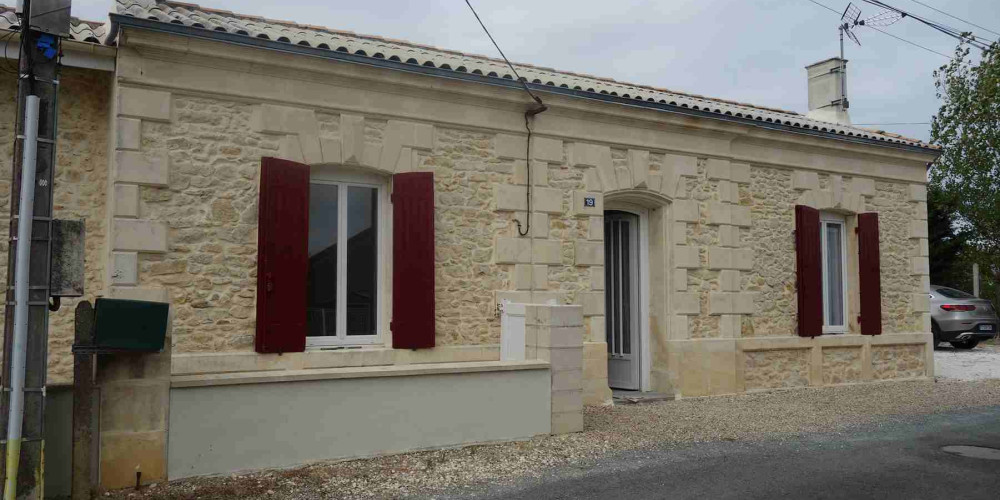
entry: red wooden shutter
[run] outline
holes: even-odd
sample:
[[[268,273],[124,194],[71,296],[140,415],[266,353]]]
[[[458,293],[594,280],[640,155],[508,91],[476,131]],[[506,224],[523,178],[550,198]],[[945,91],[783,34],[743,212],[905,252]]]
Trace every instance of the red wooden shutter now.
[[[882,333],[881,318],[880,256],[879,243],[879,226],[877,213],[864,213],[858,215],[858,224],[857,228],[859,251],[860,316],[860,325],[861,333],[867,335],[878,335]]]
[[[798,335],[805,337],[812,337],[822,335],[823,319],[822,262],[819,210],[798,204],[795,208],[796,230],[795,234],[798,301]]]
[[[391,328],[394,348],[428,348],[435,346],[435,283],[434,270],[435,258],[434,235],[434,187],[433,174],[429,172],[398,173],[393,176],[392,196],[393,210],[393,288]]]
[[[255,348],[257,352],[265,353],[304,352],[307,327],[307,299],[309,188],[310,170],[308,165],[274,158],[262,158],[260,181],[258,232],[257,314]]]

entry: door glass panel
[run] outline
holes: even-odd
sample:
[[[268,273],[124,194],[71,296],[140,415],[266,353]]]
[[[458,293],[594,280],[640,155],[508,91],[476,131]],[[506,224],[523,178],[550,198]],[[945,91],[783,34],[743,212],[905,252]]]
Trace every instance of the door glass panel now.
[[[614,284],[614,260],[613,256],[614,250],[613,240],[612,236],[613,232],[613,223],[611,219],[607,217],[604,220],[605,250],[605,284]],[[613,285],[610,289],[605,291],[606,313],[607,314],[605,330],[608,352],[613,353],[613,329],[614,321],[613,310],[614,296]]]
[[[347,196],[347,276],[346,305],[347,319],[346,324],[346,335],[376,335],[376,310],[377,252],[377,190],[369,187],[349,186]]]
[[[631,306],[632,302],[631,295],[631,282],[632,272],[630,268],[631,262],[631,250],[630,246],[631,240],[629,220],[620,221],[621,260],[621,309],[622,317],[621,322],[622,326],[621,335],[622,348],[620,353],[625,354],[631,354]]]
[[[828,223],[826,227],[827,283],[828,311],[827,326],[844,326],[844,299],[842,236],[842,224]]]
[[[621,354],[622,322],[621,320],[622,314],[621,310],[622,306],[621,295],[617,294],[621,286],[621,281],[622,277],[621,268],[618,264],[621,260],[621,236],[618,231],[622,224],[616,220],[611,222],[611,244],[612,256],[611,265],[614,276],[614,280],[611,285],[613,307],[611,313],[611,321],[614,328],[614,332],[611,337],[614,347],[611,352],[614,354]]]
[[[338,185],[314,183],[310,185],[308,249],[309,259],[309,268],[307,300],[308,316],[308,336],[336,336],[337,274],[338,253],[337,249],[338,227]]]

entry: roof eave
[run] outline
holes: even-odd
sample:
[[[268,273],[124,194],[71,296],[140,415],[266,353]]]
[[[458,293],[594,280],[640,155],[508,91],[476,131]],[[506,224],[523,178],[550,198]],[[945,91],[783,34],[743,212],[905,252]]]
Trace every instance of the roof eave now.
[[[111,12],[109,32],[106,43],[115,43],[122,28],[129,27],[225,42],[280,52],[296,54],[437,77],[517,89],[522,89],[522,84],[516,80],[487,76],[364,56],[332,50],[305,46],[219,31],[139,18]],[[928,147],[827,132],[777,123],[693,109],[677,105],[633,99],[599,93],[525,82],[534,91],[657,110],[682,115],[753,126],[765,129],[893,149],[937,156],[941,154],[940,150]]]

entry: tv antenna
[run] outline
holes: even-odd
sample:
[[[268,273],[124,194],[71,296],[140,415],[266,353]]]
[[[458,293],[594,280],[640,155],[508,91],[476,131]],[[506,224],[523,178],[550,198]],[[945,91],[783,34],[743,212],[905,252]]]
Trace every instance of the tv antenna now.
[[[859,46],[862,45],[853,30],[858,26],[866,26],[874,28],[885,27],[895,23],[905,17],[906,13],[889,10],[884,10],[875,15],[861,20],[861,9],[850,2],[841,17],[841,22],[838,26],[840,47],[841,71],[841,92],[840,109],[844,112],[849,106],[846,96],[846,61],[844,57],[844,33]]]

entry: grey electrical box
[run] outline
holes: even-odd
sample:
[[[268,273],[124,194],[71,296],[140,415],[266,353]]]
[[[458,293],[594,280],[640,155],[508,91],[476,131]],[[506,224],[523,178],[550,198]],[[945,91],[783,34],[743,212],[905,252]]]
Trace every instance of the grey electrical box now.
[[[68,37],[70,33],[71,0],[31,0],[31,9],[29,26],[35,30],[61,37]],[[16,11],[19,15],[23,13],[23,0],[18,0]]]
[[[84,295],[85,256],[85,231],[84,220],[52,220],[50,266],[50,297],[79,297]]]

